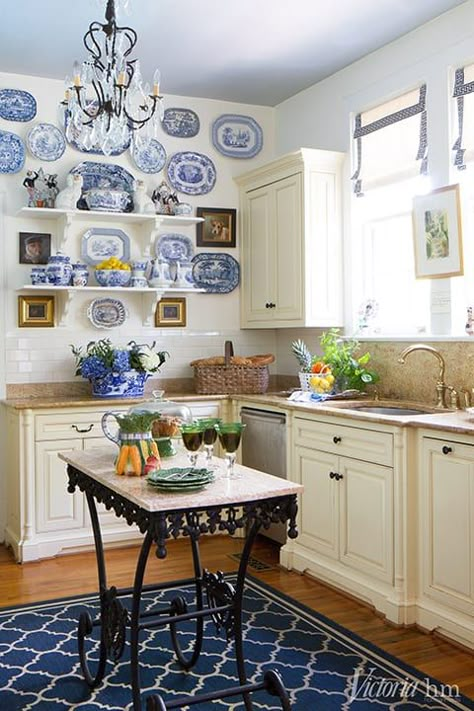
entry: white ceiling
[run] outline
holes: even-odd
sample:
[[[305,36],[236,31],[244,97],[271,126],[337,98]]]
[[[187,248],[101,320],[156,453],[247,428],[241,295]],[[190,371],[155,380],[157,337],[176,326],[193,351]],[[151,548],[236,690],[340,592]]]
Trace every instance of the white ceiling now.
[[[129,15],[121,15],[119,24],[128,24],[138,32],[138,43],[135,54],[141,61],[143,74],[151,80],[156,65],[162,70],[162,93],[202,97],[273,106],[378,48],[465,1],[464,0],[130,0]],[[103,19],[103,0],[10,0],[2,3],[0,30],[0,71],[62,79],[71,72],[73,61],[84,57],[82,38],[90,22]]]

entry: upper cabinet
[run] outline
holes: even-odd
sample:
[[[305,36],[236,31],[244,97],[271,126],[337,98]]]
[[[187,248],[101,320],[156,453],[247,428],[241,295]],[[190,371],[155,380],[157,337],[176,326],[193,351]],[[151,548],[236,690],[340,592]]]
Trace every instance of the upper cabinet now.
[[[302,149],[236,178],[240,191],[241,288],[241,328],[312,327],[342,326],[342,234],[341,177],[344,154],[312,149]]]

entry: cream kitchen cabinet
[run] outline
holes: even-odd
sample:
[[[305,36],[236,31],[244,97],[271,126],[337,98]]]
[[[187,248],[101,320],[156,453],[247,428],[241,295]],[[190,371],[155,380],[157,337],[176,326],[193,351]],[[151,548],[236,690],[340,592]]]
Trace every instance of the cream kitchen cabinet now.
[[[345,154],[311,149],[302,149],[236,178],[240,188],[241,290],[241,327],[246,328],[264,328],[309,326],[322,327],[342,325],[341,191],[341,172]]]
[[[78,491],[71,495],[67,490],[67,477],[64,463],[58,457],[58,452],[74,449],[88,449],[107,446],[116,451],[116,446],[103,436],[101,425],[102,414],[108,409],[118,412],[125,412],[129,408],[101,404],[82,407],[25,409],[6,408],[7,438],[7,524],[5,532],[5,543],[11,546],[17,561],[24,562],[38,559],[91,546],[93,542],[88,510],[82,493]],[[104,544],[115,544],[131,542],[140,538],[140,534],[113,513],[100,506],[99,511]],[[218,416],[220,411],[220,401],[195,401],[187,403],[196,417]]]
[[[400,524],[403,517],[399,514],[401,489],[395,475],[395,438],[404,437],[403,433],[395,434],[389,427],[359,424],[355,426],[340,418],[320,418],[309,415],[298,415],[293,418],[292,478],[304,485],[299,514],[299,537],[285,546],[281,555],[281,563],[287,567],[306,572],[368,602],[394,622],[406,622],[406,575]],[[397,467],[403,464],[397,461]]]
[[[464,644],[474,647],[474,447],[471,437],[455,436],[451,433],[444,438],[438,433],[426,432],[420,437],[419,484],[418,511],[419,515],[419,581],[417,622],[425,629],[436,629]]]

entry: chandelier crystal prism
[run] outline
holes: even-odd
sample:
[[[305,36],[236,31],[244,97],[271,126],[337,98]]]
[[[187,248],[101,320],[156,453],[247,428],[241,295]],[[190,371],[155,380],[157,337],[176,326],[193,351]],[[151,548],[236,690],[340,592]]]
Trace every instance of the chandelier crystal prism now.
[[[65,96],[62,103],[65,112],[66,134],[69,141],[79,142],[87,151],[98,147],[105,155],[123,151],[132,139],[135,144],[147,141],[156,136],[163,114],[163,102],[159,92],[160,74],[158,68],[154,73],[152,89],[142,78],[139,60],[129,58],[137,42],[137,33],[130,27],[117,25],[115,0],[106,0],[105,23],[92,22],[82,41],[89,54],[83,63],[75,62],[73,70],[73,82],[67,77],[65,81]]]

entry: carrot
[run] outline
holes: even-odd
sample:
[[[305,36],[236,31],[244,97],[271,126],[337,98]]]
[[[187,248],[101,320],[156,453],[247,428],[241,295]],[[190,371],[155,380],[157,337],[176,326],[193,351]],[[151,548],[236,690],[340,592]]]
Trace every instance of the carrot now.
[[[142,462],[139,451],[136,445],[131,445],[129,449],[130,449],[129,457],[130,461],[133,471],[136,476],[141,476],[142,472]]]
[[[125,473],[126,467],[128,460],[130,447],[127,445],[122,445],[116,462],[116,472],[119,476]]]

